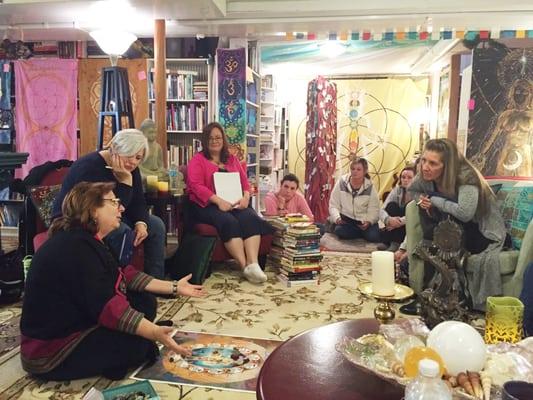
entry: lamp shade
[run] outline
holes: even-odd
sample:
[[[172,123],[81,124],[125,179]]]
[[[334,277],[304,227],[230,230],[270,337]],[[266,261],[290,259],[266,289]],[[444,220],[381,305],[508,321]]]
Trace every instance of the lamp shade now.
[[[117,56],[121,55],[128,50],[131,45],[137,38],[134,34],[125,31],[110,29],[100,29],[89,32],[90,34],[95,40],[101,49],[108,55]]]

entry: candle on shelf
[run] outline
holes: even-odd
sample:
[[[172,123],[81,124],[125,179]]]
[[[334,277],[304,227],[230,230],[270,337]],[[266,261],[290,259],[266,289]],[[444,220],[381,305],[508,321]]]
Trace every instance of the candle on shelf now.
[[[155,175],[150,175],[146,176],[146,191],[149,192],[157,192],[158,188],[158,177]]]
[[[169,191],[169,183],[165,181],[160,181],[157,183],[157,187],[159,196],[167,196]]]
[[[386,296],[393,296],[395,292],[394,253],[393,252],[385,251],[374,251],[372,254],[372,292],[377,295]]]

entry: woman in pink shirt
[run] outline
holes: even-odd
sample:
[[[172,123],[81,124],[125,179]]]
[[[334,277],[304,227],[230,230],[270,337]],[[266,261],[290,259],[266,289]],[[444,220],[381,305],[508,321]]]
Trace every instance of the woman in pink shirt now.
[[[254,283],[261,283],[266,281],[267,277],[258,264],[258,257],[261,235],[272,233],[272,228],[249,207],[250,195],[250,186],[243,168],[236,156],[229,154],[227,138],[222,127],[219,123],[213,122],[204,127],[201,140],[203,150],[195,155],[188,164],[187,171],[187,191],[193,204],[192,208],[193,218],[198,222],[213,225],[229,253],[238,263],[246,279]],[[216,195],[213,176],[215,172],[239,172],[243,195],[242,198],[233,204]]]
[[[271,192],[267,194],[264,201],[266,210],[264,215],[271,216],[283,216],[287,214],[296,213],[302,214],[308,216],[311,220],[315,219],[305,199],[302,194],[298,192],[299,184],[298,178],[293,174],[287,174],[282,179],[280,188],[278,192]]]

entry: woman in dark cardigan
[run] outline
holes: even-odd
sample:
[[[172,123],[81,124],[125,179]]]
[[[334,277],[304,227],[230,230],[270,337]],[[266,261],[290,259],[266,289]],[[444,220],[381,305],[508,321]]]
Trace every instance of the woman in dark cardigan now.
[[[126,232],[133,230],[134,234],[134,247],[144,242],[144,272],[161,280],[164,276],[164,264],[166,229],[161,219],[156,216],[148,214],[142,186],[142,181],[138,166],[148,155],[148,145],[147,140],[143,133],[136,129],[125,129],[116,133],[106,149],[85,155],[73,163],[62,184],[61,190],[54,203],[53,210],[53,217],[61,215],[61,205],[64,198],[74,185],[82,181],[95,182],[112,182],[116,184],[115,192],[125,208],[123,220],[119,227],[106,237],[106,242],[119,254],[122,247],[123,239]]]
[[[46,380],[70,380],[102,375],[110,379],[122,379],[129,368],[137,366],[147,360],[154,360],[158,353],[156,341],[181,354],[187,354],[189,350],[176,344],[170,335],[172,328],[154,325],[157,304],[154,296],[149,293],[181,295],[198,297],[204,295],[203,287],[189,284],[190,275],[178,281],[162,281],[136,270],[131,266],[121,267],[102,239],[119,225],[124,208],[113,192],[115,183],[93,183],[81,182],[66,195],[62,208],[63,216],[54,220],[49,232],[50,237],[36,253],[27,277],[21,320],[21,356],[23,368],[28,372]]]

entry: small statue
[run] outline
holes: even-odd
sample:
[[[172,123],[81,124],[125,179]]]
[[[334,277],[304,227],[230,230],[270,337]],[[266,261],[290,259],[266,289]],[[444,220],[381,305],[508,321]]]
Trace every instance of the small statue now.
[[[426,325],[431,329],[442,321],[453,320],[467,322],[469,318],[468,311],[471,307],[471,299],[468,290],[466,276],[464,268],[467,255],[462,245],[463,241],[463,230],[460,225],[450,219],[439,222],[435,229],[433,242],[422,241],[415,249],[414,253],[426,262],[430,263],[436,270],[435,275],[429,285],[420,295],[421,313]]]
[[[148,158],[139,166],[144,182],[147,176],[156,175],[159,181],[168,181],[168,174],[166,169],[163,164],[163,155],[161,147],[156,141],[156,126],[154,121],[150,119],[146,119],[140,124],[140,129],[148,140],[149,150]]]

